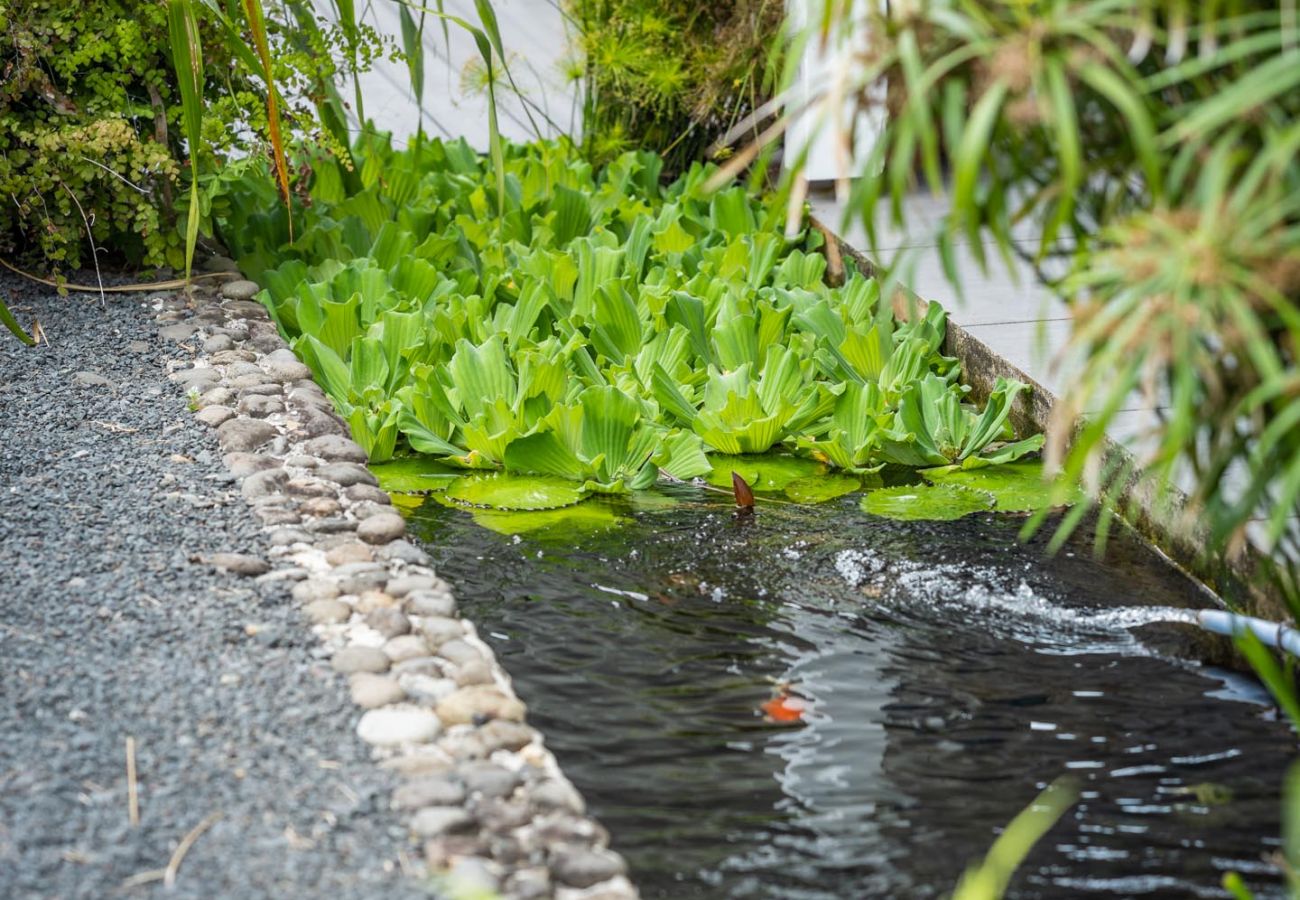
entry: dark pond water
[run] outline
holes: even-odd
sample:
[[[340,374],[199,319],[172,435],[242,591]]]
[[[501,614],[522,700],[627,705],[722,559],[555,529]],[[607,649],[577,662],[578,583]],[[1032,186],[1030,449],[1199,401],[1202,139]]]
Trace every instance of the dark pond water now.
[[[683,488],[676,505],[654,496],[617,508],[617,527],[594,516],[509,536],[479,526],[470,514],[428,502],[415,513],[414,528],[513,677],[532,718],[627,860],[647,898],[921,898],[942,896],[1036,792],[1063,774],[1079,778],[1082,799],[1043,840],[1015,879],[1012,897],[1215,897],[1225,871],[1238,870],[1267,897],[1278,891],[1273,868],[1264,860],[1279,844],[1278,786],[1297,746],[1251,681],[1159,656],[1125,628],[1148,617],[1132,605],[1204,606],[1197,589],[1134,540],[1114,539],[1106,562],[1095,561],[1086,543],[1049,559],[1040,543],[1018,544],[1019,519],[983,515],[948,523],[899,523],[865,517],[850,499],[814,508],[769,504],[750,519],[736,519],[725,499]],[[781,685],[809,704],[801,722],[773,724],[762,713]],[[499,517],[483,520],[509,532],[513,523]]]

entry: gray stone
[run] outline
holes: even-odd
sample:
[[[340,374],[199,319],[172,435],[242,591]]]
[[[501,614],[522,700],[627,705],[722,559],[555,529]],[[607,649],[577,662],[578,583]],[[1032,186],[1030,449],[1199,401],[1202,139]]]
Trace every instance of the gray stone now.
[[[241,485],[241,493],[245,499],[251,501],[271,496],[279,493],[288,480],[288,473],[282,468],[272,468],[255,472],[245,477]]]
[[[381,607],[370,612],[366,617],[366,624],[373,629],[388,639],[409,633],[411,628],[410,620],[399,610],[393,607]]]
[[[408,592],[406,599],[406,607],[410,613],[423,616],[448,617],[454,613],[456,608],[455,600],[450,591],[444,584],[443,589],[436,589],[429,590],[421,589]]]
[[[528,745],[535,739],[536,731],[524,724],[496,718],[479,728],[479,736],[483,741],[489,754],[501,749],[517,751]]]
[[[108,378],[93,372],[85,371],[78,371],[73,375],[72,380],[75,385],[82,387],[105,387],[116,389],[116,384]]]
[[[431,590],[438,586],[439,580],[433,576],[411,575],[404,575],[389,580],[386,590],[394,598],[402,598],[414,591]]]
[[[251,338],[250,345],[260,352],[265,353],[271,353],[286,346],[283,340],[275,332],[270,332],[257,335]]]
[[[285,486],[285,492],[292,495],[304,497],[332,497],[337,495],[337,487],[331,483],[310,477],[297,477],[287,482]]]
[[[402,539],[393,541],[378,548],[377,553],[378,558],[387,562],[402,562],[413,565],[428,565],[430,561],[428,554],[408,541]]]
[[[554,849],[550,859],[550,869],[555,878],[566,885],[578,888],[587,888],[626,873],[626,866],[622,858],[608,850],[561,846]]]
[[[304,612],[313,624],[337,624],[347,622],[351,614],[351,608],[345,603],[339,600],[330,598],[324,598],[310,602],[304,606]]]
[[[525,714],[524,704],[516,698],[509,697],[493,686],[475,685],[460,688],[439,700],[436,708],[439,718],[448,725],[463,724],[476,724],[493,719],[503,719],[522,722]]]
[[[210,361],[214,365],[218,365],[227,366],[239,362],[253,361],[257,357],[252,352],[240,349],[234,349],[219,352],[212,354]]]
[[[547,779],[532,786],[529,792],[531,800],[535,807],[541,811],[564,810],[580,815],[585,813],[585,805],[581,797],[573,787],[566,782],[555,779]],[[494,721],[479,730],[482,734],[488,727],[503,723]]]
[[[358,735],[367,742],[379,746],[389,746],[433,740],[439,733],[441,726],[437,716],[425,709],[384,707],[370,710],[363,714],[357,726]]]
[[[466,795],[466,789],[459,777],[450,772],[423,776],[406,781],[393,792],[392,806],[396,809],[415,809],[434,806],[456,806],[464,802]]]
[[[277,429],[265,421],[240,417],[225,422],[217,430],[218,439],[224,451],[252,451],[265,444],[278,434]]]
[[[165,326],[159,329],[159,334],[163,339],[178,342],[182,342],[189,339],[197,332],[198,328],[197,324],[190,322],[181,322]]]
[[[364,463],[368,462],[368,456],[362,447],[354,441],[340,435],[326,435],[321,437],[308,440],[302,446],[303,451],[329,461]]]
[[[478,648],[463,640],[458,639],[445,642],[437,648],[437,655],[459,666],[465,665],[472,662],[484,660],[483,654]]]
[[[196,414],[196,420],[209,427],[215,428],[236,416],[235,411],[227,407],[214,405],[201,408]]]
[[[459,620],[445,617],[432,616],[424,619],[420,624],[421,632],[432,647],[436,649],[448,642],[462,638],[465,633],[463,625]]]
[[[410,825],[412,831],[419,836],[425,838],[437,837],[446,834],[458,833],[473,829],[475,823],[472,817],[465,810],[455,806],[431,806],[420,810],[412,817]]]
[[[344,593],[353,594],[363,594],[373,591],[381,591],[387,581],[388,575],[386,570],[380,569],[379,570],[362,572],[341,578],[339,584]]]
[[[460,666],[456,675],[456,681],[459,686],[464,686],[480,684],[490,684],[494,681],[491,669],[487,662],[482,659],[468,661]]]
[[[240,451],[224,454],[222,461],[224,466],[237,477],[242,478],[257,472],[280,467],[280,462],[276,459],[267,455]]]
[[[353,463],[333,463],[319,467],[316,472],[317,476],[334,482],[344,487],[361,483],[366,484],[377,485],[377,479],[365,466]]]
[[[302,603],[320,599],[332,599],[338,597],[341,592],[336,581],[328,578],[309,578],[295,585],[292,593],[295,600]]]
[[[306,516],[325,517],[334,516],[342,513],[342,506],[338,500],[330,497],[314,497],[303,501],[298,505],[299,512]]]
[[[349,674],[360,672],[379,673],[387,671],[390,666],[390,659],[378,648],[358,646],[349,646],[341,649],[334,654],[332,661],[333,668],[340,673]]]
[[[230,377],[228,374],[226,383],[231,389],[241,391],[257,387],[265,383],[264,379],[264,375],[260,373],[254,374],[243,374]]]
[[[382,649],[395,664],[411,659],[426,657],[429,653],[429,648],[423,638],[418,635],[406,633],[392,637],[384,644]]]
[[[401,683],[413,701],[431,707],[435,707],[440,700],[456,690],[455,682],[438,674],[436,660],[431,657],[417,657],[398,664],[394,670],[399,676]],[[419,667],[423,671],[406,671],[406,666]]]
[[[344,489],[344,496],[351,501],[359,503],[368,502],[391,505],[391,499],[382,488],[367,484],[354,484]]]
[[[279,528],[269,534],[269,540],[272,546],[284,547],[297,543],[309,543],[313,539],[309,533],[299,528]]]
[[[151,350],[151,346],[148,342],[139,340],[133,340],[128,342],[127,347],[128,351],[133,353],[140,354],[146,353]]]
[[[297,512],[284,506],[272,504],[264,504],[256,507],[254,511],[258,519],[266,526],[274,526],[291,525],[299,523],[302,518]]]
[[[337,567],[360,562],[369,563],[373,561],[374,555],[369,546],[354,540],[350,540],[345,543],[341,543],[329,550],[326,555],[326,561],[332,566]]]
[[[243,576],[254,576],[263,574],[270,570],[270,565],[264,560],[254,555],[235,553],[223,553],[210,554],[204,558],[204,562],[215,567]]]
[[[238,361],[227,365],[225,372],[226,379],[233,379],[251,375],[260,377],[263,374],[261,368],[252,361]]]
[[[204,353],[209,355],[234,349],[235,343],[229,335],[221,334],[217,334],[208,338],[203,342],[202,349]]]
[[[405,692],[396,679],[388,676],[364,672],[359,672],[350,677],[350,694],[354,703],[366,709],[373,709],[397,703],[405,699]]]
[[[214,387],[201,395],[196,405],[201,409],[211,406],[229,406],[235,402],[235,394],[231,391],[224,387]]]
[[[262,362],[262,366],[267,378],[273,381],[281,383],[288,383],[312,377],[311,369],[295,357],[290,349],[272,351]]]
[[[309,438],[332,434],[347,434],[347,426],[331,412],[309,408],[303,410],[299,417],[303,433]]]
[[[489,861],[481,857],[469,855],[457,855],[452,860],[447,876],[450,883],[457,885],[457,889],[471,896],[496,896],[501,881],[491,870]]]
[[[210,367],[199,367],[178,370],[170,374],[169,378],[181,385],[187,390],[193,388],[202,391],[220,380],[220,374]]]
[[[263,322],[267,320],[268,316],[266,309],[258,302],[254,300],[226,300],[221,306],[234,318],[241,318],[256,322]]]
[[[223,285],[221,291],[224,298],[230,300],[250,300],[259,293],[260,287],[253,281],[241,279],[227,282]]]
[[[488,762],[472,762],[458,766],[458,772],[463,780],[468,791],[472,793],[477,793],[489,798],[504,798],[512,794],[521,781],[518,774],[494,763]]]
[[[252,395],[242,397],[239,402],[238,409],[240,413],[256,418],[264,418],[284,412],[284,405],[278,398],[265,396]]]
[[[503,886],[506,895],[514,900],[549,900],[554,896],[549,871],[542,866],[513,871],[506,880]]]
[[[313,532],[323,534],[337,534],[354,530],[357,525],[354,521],[339,517],[326,517],[328,518],[313,519],[304,526]]]
[[[373,544],[380,544],[389,542],[403,536],[406,530],[405,521],[398,513],[385,511],[367,518],[360,522],[357,527],[357,536],[363,541]]]

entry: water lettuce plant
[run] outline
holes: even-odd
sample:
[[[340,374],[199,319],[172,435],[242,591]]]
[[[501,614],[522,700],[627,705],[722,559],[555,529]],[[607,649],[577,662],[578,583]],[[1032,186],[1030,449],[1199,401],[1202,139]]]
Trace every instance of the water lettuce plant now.
[[[485,158],[460,141],[420,140],[402,152],[372,132],[357,143],[352,173],[330,156],[313,160],[309,191],[289,211],[270,208],[264,187],[233,181],[220,234],[250,274],[266,286],[261,297],[286,337],[314,372],[375,462],[419,453],[437,461],[440,474],[467,472],[466,482],[431,479],[449,502],[517,509],[565,506],[590,495],[635,492],[661,478],[705,478],[730,487],[733,470],[757,489],[811,502],[843,495],[883,465],[976,467],[1008,462],[1038,450],[1042,438],[1014,441],[1007,421],[1022,384],[1001,382],[983,411],[968,403],[956,361],[942,355],[945,311],[933,304],[900,318],[873,279],[852,272],[840,287],[828,285],[820,231],[809,229],[787,236],[785,199],[754,200],[739,186],[708,194],[709,168],[698,165],[667,186],[660,183],[661,160],[648,153],[627,153],[597,170],[564,141],[507,146]],[[497,473],[533,476],[515,493]],[[834,484],[813,484],[830,469],[841,470]]]

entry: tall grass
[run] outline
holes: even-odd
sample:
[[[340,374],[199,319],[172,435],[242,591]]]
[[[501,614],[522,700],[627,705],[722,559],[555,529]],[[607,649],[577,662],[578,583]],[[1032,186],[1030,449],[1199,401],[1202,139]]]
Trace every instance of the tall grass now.
[[[198,25],[192,0],[168,0],[168,14],[170,47],[182,102],[182,116],[190,160],[190,187],[186,229],[185,278],[190,278],[200,222],[199,187],[198,173],[202,146],[204,64]]]

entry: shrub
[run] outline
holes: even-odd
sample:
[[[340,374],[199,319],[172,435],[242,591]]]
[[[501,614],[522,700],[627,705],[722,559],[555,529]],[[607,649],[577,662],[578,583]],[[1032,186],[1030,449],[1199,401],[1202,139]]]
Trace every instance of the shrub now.
[[[784,3],[779,0],[726,0],[703,4],[689,0],[567,0],[568,11],[577,31],[576,40],[585,80],[584,131],[587,152],[598,161],[607,161],[627,149],[646,149],[663,153],[666,173],[677,174],[698,158],[730,127],[769,98],[779,66]]]
[[[127,265],[183,265],[184,235],[177,225],[179,206],[187,202],[188,155],[182,141],[180,100],[168,44],[167,4],[98,0],[64,4],[34,0],[0,0],[0,193],[9,212],[0,219],[0,254],[44,259],[47,266],[70,270],[87,259],[88,238]],[[323,29],[305,4],[289,3],[269,10],[268,25],[275,46],[276,82],[287,103],[286,124],[300,135],[314,131],[316,119],[309,97],[322,94],[344,61],[363,66],[381,44],[372,31],[360,30],[356,54],[337,29]],[[206,58],[204,154],[224,155],[239,140],[264,131],[265,87],[241,62],[235,43],[245,40],[215,4],[195,3]]]

